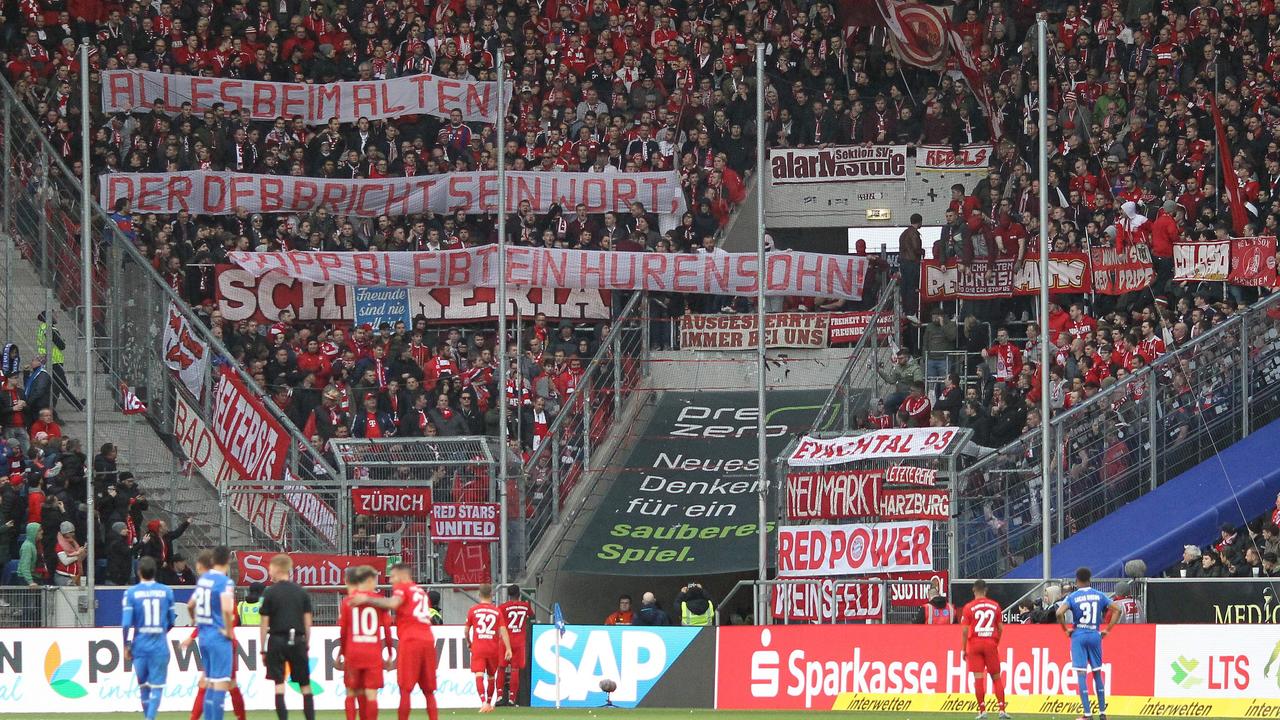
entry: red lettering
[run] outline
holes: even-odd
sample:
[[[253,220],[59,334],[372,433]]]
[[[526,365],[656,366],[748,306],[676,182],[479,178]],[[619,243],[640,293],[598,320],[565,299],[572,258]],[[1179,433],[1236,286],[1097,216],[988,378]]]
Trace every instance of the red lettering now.
[[[133,72],[129,71],[108,72],[109,111],[128,111],[145,103],[135,98],[134,83],[137,78]]]
[[[354,253],[352,257],[354,262],[355,278],[355,286],[376,286],[380,284],[378,260],[375,253]]]
[[[355,116],[377,115],[377,106],[376,85],[369,83],[357,83],[352,86],[353,108]]]
[[[436,92],[437,106],[438,112],[445,113],[455,108],[462,109],[457,103],[462,99],[460,95],[450,93],[462,87],[461,83],[455,80],[439,79],[437,83]]]

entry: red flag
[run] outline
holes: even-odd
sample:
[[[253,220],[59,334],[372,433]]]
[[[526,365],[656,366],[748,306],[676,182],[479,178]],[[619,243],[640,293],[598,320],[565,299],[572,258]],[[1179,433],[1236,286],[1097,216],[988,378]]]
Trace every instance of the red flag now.
[[[122,405],[123,414],[127,415],[138,414],[145,414],[148,409],[136,394],[134,390],[125,383],[121,381],[120,386],[123,398]]]
[[[1233,233],[1238,235],[1244,233],[1248,220],[1248,215],[1244,206],[1241,188],[1234,169],[1233,156],[1228,145],[1223,123],[1215,96],[1210,95],[1211,108],[1216,131],[1216,139],[1219,150],[1219,162],[1223,179],[1223,184],[1228,197],[1232,220]]]

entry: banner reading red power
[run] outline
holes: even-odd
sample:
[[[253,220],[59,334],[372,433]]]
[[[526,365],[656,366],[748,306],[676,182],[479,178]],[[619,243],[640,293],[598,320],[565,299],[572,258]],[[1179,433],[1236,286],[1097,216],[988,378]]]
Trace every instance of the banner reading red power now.
[[[280,480],[283,476],[289,439],[283,427],[269,414],[261,400],[249,391],[237,374],[224,366],[220,372],[214,400],[215,415],[212,429],[216,439],[226,458],[240,475],[247,480]]]
[[[301,586],[342,586],[345,582],[344,575],[346,568],[364,565],[373,566],[383,577],[387,561],[381,558],[357,556],[301,553],[286,553],[293,560],[293,570],[289,579]],[[254,582],[269,583],[268,567],[271,559],[279,553],[239,551],[236,555],[238,570],[238,581],[243,585]]]
[[[959,627],[950,626],[856,625],[722,627],[717,635],[716,709],[776,710],[817,708],[831,709],[839,696],[846,693],[871,702],[897,695],[963,694],[971,692],[971,677],[961,656]],[[1009,695],[1073,696],[1076,692],[1076,673],[1071,670],[1070,641],[1058,627],[1041,625],[1007,626],[999,649]],[[1111,696],[1152,696],[1154,688],[1155,625],[1120,625],[1105,641],[1104,674]]]
[[[431,513],[432,505],[431,488],[366,487],[352,489],[352,500],[354,512],[359,515],[381,515],[426,517]]]
[[[784,577],[819,577],[933,570],[933,530],[931,521],[910,521],[863,524],[784,526],[778,530],[778,575]]]

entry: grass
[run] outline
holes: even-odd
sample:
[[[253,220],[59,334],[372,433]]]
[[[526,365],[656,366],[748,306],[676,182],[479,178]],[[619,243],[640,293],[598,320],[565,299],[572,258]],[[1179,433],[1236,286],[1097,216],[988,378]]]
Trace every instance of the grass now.
[[[497,708],[493,713],[482,716],[475,710],[440,710],[441,719],[486,717],[495,720],[510,718],[520,719],[591,720],[617,715],[622,720],[662,720],[678,718],[703,718],[721,720],[814,720],[815,711],[740,711],[629,709],[608,710],[604,709],[562,709]],[[962,720],[972,716],[956,713],[916,713],[884,714],[841,712],[831,714],[832,720]],[[65,714],[44,714],[6,715],[6,720],[117,720],[138,717],[139,713]],[[248,713],[248,720],[276,720],[275,711],[253,711]],[[318,720],[345,720],[344,712],[338,711],[319,711],[317,715]],[[188,720],[189,712],[162,712],[159,717],[163,720]],[[381,708],[379,716],[382,720],[393,720],[396,716],[395,708]],[[415,708],[412,716],[413,720],[422,720],[426,718],[425,710]],[[290,709],[290,718],[302,719],[301,708]],[[1123,716],[1108,715],[1109,720],[1130,720]],[[1048,715],[1029,716],[1025,718],[1050,718]],[[226,718],[233,719],[234,715],[228,712]]]

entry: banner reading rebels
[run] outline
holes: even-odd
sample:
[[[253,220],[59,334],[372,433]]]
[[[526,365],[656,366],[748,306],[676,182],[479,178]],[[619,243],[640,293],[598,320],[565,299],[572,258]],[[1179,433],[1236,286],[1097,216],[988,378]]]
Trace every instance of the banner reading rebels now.
[[[283,427],[267,411],[262,401],[251,392],[234,372],[223,366],[220,373],[214,399],[215,416],[212,431],[227,460],[245,480],[278,480],[283,477],[289,439]]]
[[[139,109],[153,110],[158,99],[164,111],[172,115],[181,113],[183,103],[190,103],[194,115],[201,116],[219,102],[229,112],[238,110],[247,120],[274,121],[277,117],[300,118],[308,125],[325,125],[332,117],[349,124],[364,116],[372,121],[415,115],[430,115],[447,118],[456,109],[467,122],[496,122],[498,110],[497,83],[457,80],[425,73],[392,79],[314,84],[261,81],[232,78],[190,76],[127,69],[104,71],[101,90],[103,111],[107,113],[127,113]],[[509,82],[504,97],[511,98]]]

